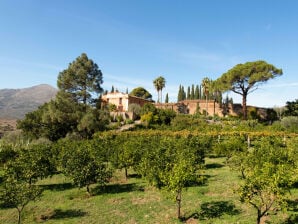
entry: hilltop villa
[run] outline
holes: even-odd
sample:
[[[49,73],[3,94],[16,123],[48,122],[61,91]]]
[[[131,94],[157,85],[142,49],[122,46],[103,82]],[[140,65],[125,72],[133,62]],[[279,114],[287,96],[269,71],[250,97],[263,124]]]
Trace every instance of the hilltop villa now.
[[[134,115],[128,111],[129,105],[133,104],[137,104],[141,106],[147,103],[153,103],[156,108],[173,110],[177,113],[186,114],[194,114],[199,113],[203,114],[207,111],[208,115],[212,116],[216,115],[222,117],[228,114],[234,116],[236,116],[242,113],[242,106],[239,104],[231,104],[224,106],[220,104],[214,100],[208,100],[208,104],[204,99],[196,100],[186,100],[180,101],[176,103],[155,103],[151,100],[147,100],[139,97],[134,96],[117,91],[113,92],[110,92],[102,96],[102,101],[104,105],[113,104],[116,106],[116,111],[111,113],[114,117],[120,115],[125,119],[127,118],[134,119]],[[258,114],[262,117],[266,117],[266,108],[257,108]],[[250,106],[247,107],[250,108]]]

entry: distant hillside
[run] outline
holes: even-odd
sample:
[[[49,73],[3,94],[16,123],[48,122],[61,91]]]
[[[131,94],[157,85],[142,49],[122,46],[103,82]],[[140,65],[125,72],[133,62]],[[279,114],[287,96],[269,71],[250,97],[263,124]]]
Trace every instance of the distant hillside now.
[[[49,85],[42,84],[28,88],[20,89],[0,89],[0,119],[22,119],[26,113],[36,110],[39,106],[46,102],[48,102],[53,98],[54,98],[58,90]]]

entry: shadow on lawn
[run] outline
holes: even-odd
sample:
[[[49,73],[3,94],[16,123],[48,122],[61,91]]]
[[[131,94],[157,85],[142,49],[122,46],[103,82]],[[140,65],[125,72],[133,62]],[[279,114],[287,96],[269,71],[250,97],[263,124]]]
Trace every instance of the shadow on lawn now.
[[[40,220],[58,219],[74,218],[78,217],[82,217],[88,214],[86,213],[88,212],[83,211],[79,209],[66,209],[68,210],[55,209],[55,210],[47,214],[42,215],[40,216]]]
[[[290,217],[282,224],[297,224],[298,222],[298,214],[294,214],[290,215]]]
[[[296,200],[287,200],[288,210],[294,212],[298,212],[298,199],[294,199]]]
[[[128,174],[128,178],[134,178],[138,179],[142,178],[142,175],[136,174]]]
[[[210,202],[202,203],[200,211],[194,213],[181,219],[185,222],[188,220],[192,218],[195,219],[203,220],[215,218],[218,218],[225,214],[230,215],[236,215],[240,213],[240,212],[235,206],[232,202],[228,201],[214,201]]]
[[[54,184],[42,185],[38,185],[44,190],[60,191],[68,190],[66,189],[71,189],[75,187],[72,183],[61,183],[59,184]]]
[[[298,223],[298,199],[294,199],[296,200],[289,200],[287,201],[288,207],[287,211],[293,212],[296,214],[291,214],[290,217],[282,224],[294,224]]]
[[[103,186],[98,186],[92,189],[92,194],[95,195],[103,194],[105,193],[110,194],[114,194],[127,192],[138,191],[144,191],[144,188],[138,185],[133,183],[128,183],[130,184],[115,184],[109,185],[102,187]]]
[[[209,164],[206,164],[205,167],[207,169],[215,169],[224,167],[224,165],[219,163],[213,163]]]
[[[208,179],[212,177],[211,175],[199,175],[197,179],[193,181],[188,181],[190,182],[186,183],[186,187],[204,186],[207,186],[208,180]]]

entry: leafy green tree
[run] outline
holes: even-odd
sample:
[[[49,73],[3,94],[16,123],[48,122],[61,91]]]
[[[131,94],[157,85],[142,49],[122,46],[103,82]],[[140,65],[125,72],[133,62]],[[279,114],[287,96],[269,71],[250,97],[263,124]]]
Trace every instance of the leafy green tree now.
[[[158,136],[151,136],[150,141],[142,145],[143,149],[141,159],[136,169],[138,173],[145,177],[151,184],[159,188],[163,188],[174,193],[177,205],[177,217],[181,218],[181,211],[182,190],[198,179],[197,172],[204,161],[204,148],[202,145],[200,140],[196,138],[174,138]]]
[[[149,112],[146,114],[141,115],[141,120],[144,124],[145,122],[145,126],[148,127],[152,124],[156,122],[158,120],[158,116],[153,114],[153,112]]]
[[[172,139],[170,140],[174,142],[171,144],[166,143],[167,146],[173,147],[174,150],[173,155],[167,154],[165,155],[170,155],[169,160],[172,162],[166,163],[165,168],[161,172],[161,182],[165,189],[174,193],[177,205],[177,218],[181,219],[181,212],[182,190],[192,184],[190,183],[199,182],[198,173],[199,169],[201,168],[204,162],[205,150],[200,139],[196,138],[188,137],[190,138]],[[172,151],[171,149],[168,150]]]
[[[157,114],[157,108],[151,103],[146,103],[146,105],[145,103],[141,109],[140,115],[143,115],[149,113],[147,112],[152,112],[152,114]]]
[[[46,103],[45,105],[39,106],[37,110],[30,112],[26,114],[24,119],[22,120],[18,120],[17,123],[17,127],[18,129],[22,129],[24,133],[28,138],[35,139],[41,136],[46,136],[45,131],[46,126],[43,121],[42,116],[43,114],[47,109],[48,104]]]
[[[84,114],[77,127],[79,132],[85,138],[91,138],[94,133],[99,131],[103,131],[106,130],[107,126],[109,123],[109,114],[105,111],[98,110],[94,108],[88,108],[88,109],[85,114]]]
[[[37,186],[28,184],[27,182],[21,181],[15,179],[10,177],[6,177],[6,179],[3,184],[0,194],[0,202],[6,206],[16,208],[18,212],[18,224],[22,223],[21,222],[21,217],[23,210],[28,203],[32,201],[34,201],[41,196],[42,192],[41,188]]]
[[[42,137],[47,138],[52,141],[56,141],[66,136],[71,133],[78,133],[82,134],[82,137],[91,137],[94,132],[104,130],[109,121],[109,116],[106,112],[81,103],[74,102],[68,92],[59,91],[56,96],[56,98],[40,107],[35,111],[26,114],[24,119],[18,122],[17,127],[23,131],[27,137],[35,139]]]
[[[9,176],[14,178],[14,179],[19,181],[23,181],[31,185],[39,179],[43,179],[54,174],[56,172],[56,168],[54,158],[51,149],[51,145],[41,144],[43,145],[39,144],[33,145],[32,144],[26,147],[22,147],[17,150],[17,156],[10,160],[6,163],[6,167],[7,173],[9,170]]]
[[[217,138],[213,147],[214,153],[218,156],[225,156],[230,166],[231,167],[239,170],[239,166],[241,166],[241,160],[239,160],[239,154],[244,151],[247,151],[247,145],[245,144],[245,140],[243,136],[242,138],[238,136],[221,137],[220,134]],[[237,156],[235,160],[231,161],[231,158],[236,152]]]
[[[0,145],[0,167],[4,166],[4,165],[10,161],[15,159],[18,155],[15,148],[12,144],[2,143]]]
[[[170,125],[171,121],[175,118],[176,114],[176,112],[172,110],[168,109],[159,109],[157,115],[158,118],[157,123],[160,124]]]
[[[69,141],[65,143],[63,150],[60,156],[61,166],[65,175],[70,177],[73,181],[79,188],[86,187],[88,194],[91,194],[90,189],[90,185],[97,183],[102,186],[108,182],[111,177],[111,170],[108,169],[107,164],[103,160],[105,159],[97,157],[92,142],[84,140],[86,141],[74,142]]]
[[[286,104],[286,110],[285,112],[286,116],[298,116],[298,99],[294,100],[296,101],[287,101]]]
[[[285,129],[286,130],[292,132],[296,132],[297,134],[298,130],[298,117],[296,116],[287,116],[289,117],[284,117],[280,122],[280,123]]]
[[[139,152],[140,144],[140,140],[133,137],[129,137],[131,136],[124,134],[122,135],[118,135],[114,140],[113,148],[114,154],[113,158],[111,160],[114,166],[119,169],[124,169],[125,174],[125,178],[127,181],[128,175],[128,168],[133,167],[135,166],[140,159],[141,156]]]
[[[165,159],[165,148],[161,146],[160,141],[161,143],[161,136],[150,136],[150,138],[148,137],[143,137],[139,138],[140,144],[142,145],[142,149],[141,153],[142,155],[139,162],[135,167],[136,172],[144,177],[148,181],[150,185],[160,188],[162,184],[161,182],[160,175],[160,170],[164,167],[167,162]]]
[[[261,223],[261,218],[274,208],[275,210],[286,205],[287,194],[293,183],[296,177],[297,165],[294,159],[295,157],[295,152],[289,149],[282,141],[275,138],[263,138],[259,141],[254,143],[253,147],[249,149],[244,161],[246,166],[245,173],[245,178],[238,190],[241,201],[251,205],[257,210],[257,224]]]
[[[55,99],[48,103],[47,107],[45,109],[42,113],[42,121],[44,133],[43,136],[48,138],[53,141],[56,141],[61,138],[65,137],[68,133],[77,132],[78,123],[86,112],[87,110],[87,106],[73,101],[70,94],[62,91],[59,91],[57,94]]]
[[[132,103],[134,104],[129,104],[128,109],[129,112],[133,112],[137,119],[140,117],[141,111],[141,106],[138,104],[136,104]]]
[[[158,102],[161,103],[162,103],[162,90],[165,86],[166,81],[164,77],[160,76],[153,81],[154,86],[158,93]]]
[[[138,97],[149,100],[152,100],[152,96],[145,88],[141,87],[136,87],[138,88],[135,88],[131,91],[129,95],[135,96]]]
[[[76,60],[69,64],[68,68],[59,73],[58,78],[57,85],[60,91],[66,92],[70,94],[75,102],[82,103],[86,105],[93,103],[93,100],[97,98],[96,96],[103,91],[101,85],[103,82],[103,77],[102,73],[99,69],[97,64],[92,61],[94,60],[89,59],[85,53],[82,53],[81,56],[77,57]]]
[[[282,70],[277,68],[270,64],[264,61],[256,61],[252,62],[247,62],[244,64],[239,64],[234,67],[217,79],[216,82],[218,82],[224,92],[229,90],[233,92],[242,96],[243,115],[243,119],[247,119],[247,109],[246,105],[247,99],[248,94],[258,89],[259,86],[267,81],[276,77],[282,75]]]

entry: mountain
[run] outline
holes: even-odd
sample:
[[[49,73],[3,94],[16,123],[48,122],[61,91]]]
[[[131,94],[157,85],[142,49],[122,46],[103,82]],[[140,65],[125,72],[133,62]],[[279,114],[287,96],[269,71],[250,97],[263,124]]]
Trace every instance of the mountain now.
[[[25,114],[33,111],[37,109],[41,105],[46,102],[48,102],[53,98],[54,98],[58,90],[49,85],[45,84],[35,86],[21,89],[0,89],[0,119],[20,119],[24,118]]]

